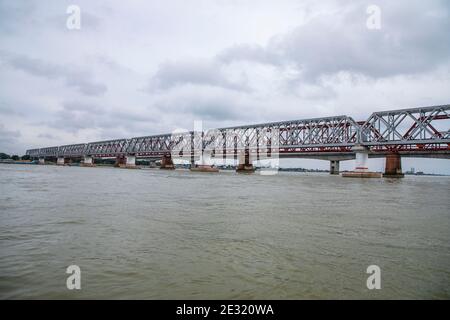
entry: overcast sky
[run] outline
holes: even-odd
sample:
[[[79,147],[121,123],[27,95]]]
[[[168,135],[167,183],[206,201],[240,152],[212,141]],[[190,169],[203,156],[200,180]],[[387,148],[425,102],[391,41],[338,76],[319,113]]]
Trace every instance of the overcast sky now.
[[[259,0],[125,1],[43,1],[0,0],[0,152],[23,154],[29,148],[85,142],[107,139],[166,133],[178,128],[192,129],[194,120],[203,120],[205,127],[221,127],[233,125],[346,114],[358,120],[364,120],[374,111],[450,103],[450,1],[395,0],[349,1],[263,1]],[[415,166],[429,171],[450,173],[449,160],[404,160],[404,167]],[[73,3],[81,8],[81,30],[71,30],[66,27],[67,7]],[[367,29],[367,7],[373,3],[381,9],[381,29]],[[323,161],[319,166],[328,167]]]

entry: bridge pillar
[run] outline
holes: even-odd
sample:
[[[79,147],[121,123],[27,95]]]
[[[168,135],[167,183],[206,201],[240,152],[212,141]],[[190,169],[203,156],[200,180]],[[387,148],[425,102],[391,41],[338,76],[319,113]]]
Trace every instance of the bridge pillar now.
[[[126,158],[126,168],[136,168],[136,156],[134,155],[127,155]]]
[[[338,160],[331,160],[330,163],[330,174],[335,175],[339,175],[339,166],[340,164]]]
[[[355,171],[360,172],[368,172],[368,163],[367,165],[368,159],[368,152],[364,149],[356,151],[355,156],[356,165],[355,167]]]
[[[161,160],[161,164],[160,169],[175,169],[172,158],[170,154],[166,154],[165,156],[164,154]]]
[[[215,167],[207,162],[205,159],[205,154],[201,155],[199,162],[196,165],[195,162],[192,164],[190,170],[196,172],[219,172],[219,170]]]
[[[44,157],[40,157],[38,161],[39,164],[41,165],[45,165],[45,158]]]
[[[401,162],[401,156],[397,153],[391,153],[386,156],[385,171],[385,172],[382,177],[396,178],[403,178],[404,174],[402,173]]]
[[[255,171],[255,169],[253,166],[252,161],[249,150],[245,150],[245,152],[243,152],[239,153],[239,163],[236,169],[236,172],[241,173],[251,173]]]
[[[114,167],[121,167],[121,168],[126,166],[126,157],[122,155],[116,158],[116,163],[115,161]]]
[[[355,162],[356,162],[355,170],[350,172],[345,172],[341,175],[344,177],[367,178],[381,178],[381,173],[369,171],[367,161],[368,163],[368,155],[369,151],[367,148],[360,145],[355,145],[352,149],[355,153],[356,158]]]
[[[69,158],[59,157],[57,159],[57,165],[60,166],[68,165],[70,163],[70,159]]]
[[[84,160],[82,164],[81,165],[81,166],[86,167],[93,167],[94,165],[94,160],[92,156],[84,156]]]

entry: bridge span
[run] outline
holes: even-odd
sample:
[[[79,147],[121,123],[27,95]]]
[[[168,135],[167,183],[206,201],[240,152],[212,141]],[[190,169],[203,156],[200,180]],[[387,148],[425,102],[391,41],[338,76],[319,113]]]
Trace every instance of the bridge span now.
[[[330,161],[330,174],[339,174],[339,161],[356,159],[355,173],[368,173],[367,158],[386,157],[385,176],[401,177],[401,157],[422,157],[450,159],[450,105],[435,106],[376,112],[372,113],[366,121],[356,121],[351,117],[344,115],[340,116],[284,121],[197,131],[179,132],[156,135],[33,149],[27,150],[26,154],[42,163],[56,160],[56,164],[63,165],[79,159],[84,166],[93,166],[97,158],[115,158],[117,166],[132,168],[136,166],[136,158],[160,159],[162,169],[174,169],[173,158],[190,161],[192,167],[199,161],[203,166],[205,157],[220,159],[233,159],[239,162],[238,171],[253,171],[253,161],[284,158],[310,158]]]

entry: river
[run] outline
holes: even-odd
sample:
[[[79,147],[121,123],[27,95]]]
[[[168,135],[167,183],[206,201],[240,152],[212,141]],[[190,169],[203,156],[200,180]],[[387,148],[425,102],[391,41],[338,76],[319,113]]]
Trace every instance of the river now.
[[[450,216],[449,203],[450,177],[408,176],[403,179],[351,179],[316,173],[281,173],[271,176],[237,174],[233,172],[221,172],[217,174],[193,173],[185,170],[167,171],[156,169],[140,170],[0,164],[0,298],[7,299],[270,299],[450,299]],[[68,290],[66,286],[66,267],[77,264],[81,271],[81,290]],[[368,265],[378,265],[381,271],[381,290],[369,290],[366,285]]]

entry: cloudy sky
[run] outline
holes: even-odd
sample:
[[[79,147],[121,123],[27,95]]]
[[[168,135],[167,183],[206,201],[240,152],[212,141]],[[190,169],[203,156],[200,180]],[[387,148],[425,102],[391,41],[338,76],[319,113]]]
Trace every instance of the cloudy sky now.
[[[450,2],[445,0],[297,1],[226,0],[111,1],[44,1],[0,0],[0,152],[23,154],[29,148],[171,132],[178,128],[192,129],[194,120],[203,120],[205,127],[212,127],[345,114],[364,121],[373,111],[450,103]],[[450,173],[448,160],[404,160],[404,167],[415,166],[429,171]],[[81,10],[81,28],[73,31],[67,28],[67,6],[77,4]],[[366,23],[369,16],[366,11],[369,5],[377,5],[381,10],[381,29],[368,29]],[[383,163],[374,162],[375,169],[380,170]],[[319,167],[328,167],[324,161]]]

